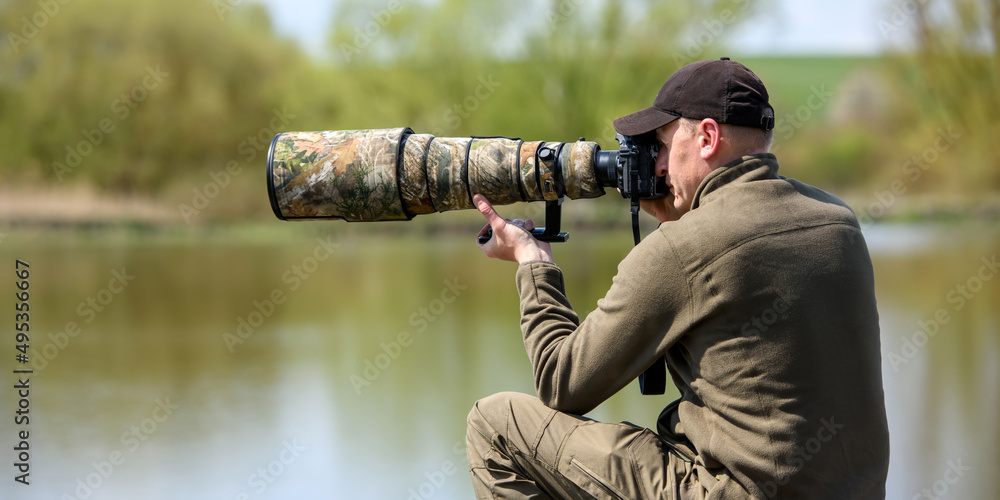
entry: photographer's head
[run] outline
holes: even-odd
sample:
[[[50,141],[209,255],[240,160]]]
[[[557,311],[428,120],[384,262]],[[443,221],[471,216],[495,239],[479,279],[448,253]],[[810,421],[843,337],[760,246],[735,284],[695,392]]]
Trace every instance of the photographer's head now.
[[[615,120],[615,129],[623,135],[634,136],[655,133],[660,143],[660,150],[656,164],[656,175],[665,175],[671,195],[659,200],[643,200],[643,208],[662,222],[676,219],[691,209],[694,193],[701,182],[711,171],[745,155],[768,152],[773,135],[774,113],[768,101],[768,93],[760,79],[751,71],[740,63],[724,58],[696,62],[683,67],[673,74],[662,87],[652,106]]]

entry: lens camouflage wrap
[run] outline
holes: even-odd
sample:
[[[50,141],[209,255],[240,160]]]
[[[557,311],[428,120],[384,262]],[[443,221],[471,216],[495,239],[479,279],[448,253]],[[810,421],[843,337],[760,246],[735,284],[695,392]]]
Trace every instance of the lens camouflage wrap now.
[[[605,190],[598,181],[594,167],[594,159],[599,148],[595,142],[578,141],[573,143],[568,143],[563,147],[559,162],[566,195],[572,199],[601,197]]]
[[[463,177],[463,166],[466,162],[471,139],[465,138],[435,138],[429,144],[426,162],[426,170],[430,195],[435,208],[439,211],[473,208],[466,181]]]
[[[518,150],[522,141],[513,139],[501,138],[473,138],[470,150],[468,164],[477,166],[469,170],[469,187],[472,193],[494,193],[488,198],[492,203],[501,204],[507,204],[517,202],[524,199],[519,186],[518,159]]]
[[[526,142],[522,145],[519,162],[520,170],[521,184],[526,200],[543,200],[539,186],[536,168],[536,154],[539,147],[542,143],[540,140],[533,142]]]
[[[398,191],[397,166],[398,155],[403,134],[411,132],[406,128],[391,129],[308,132],[295,132],[280,134],[273,140],[269,154],[274,207],[278,216],[285,218],[336,218],[356,221],[397,220],[410,218],[404,213]]]
[[[471,195],[481,193],[496,205],[523,201],[555,200],[560,197],[589,198],[605,193],[595,174],[594,163],[598,145],[592,142],[528,142],[507,138],[443,138],[414,133],[408,128],[282,133],[274,137],[268,155],[268,190],[274,212],[280,219],[344,219],[350,221],[406,220],[420,214],[472,208]]]
[[[405,210],[412,215],[431,213],[436,212],[428,190],[428,180],[426,171],[424,167],[427,156],[428,146],[433,136],[429,134],[415,134],[407,137],[404,149],[403,163],[399,178],[400,182],[399,190],[403,201]]]

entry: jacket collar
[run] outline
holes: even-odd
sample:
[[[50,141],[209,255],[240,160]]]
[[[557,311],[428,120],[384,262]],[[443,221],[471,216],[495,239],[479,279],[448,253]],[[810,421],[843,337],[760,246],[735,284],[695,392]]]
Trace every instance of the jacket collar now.
[[[701,183],[695,193],[691,208],[692,211],[702,204],[711,200],[717,190],[729,184],[747,182],[765,179],[777,179],[778,162],[774,154],[768,153],[747,155],[732,161],[712,171]]]

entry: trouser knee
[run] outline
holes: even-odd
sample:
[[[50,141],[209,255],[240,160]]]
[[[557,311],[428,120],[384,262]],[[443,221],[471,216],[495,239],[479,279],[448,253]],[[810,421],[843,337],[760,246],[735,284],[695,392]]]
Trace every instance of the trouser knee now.
[[[513,444],[508,441],[513,437],[506,434],[513,429],[520,430],[522,423],[511,423],[520,418],[525,418],[529,421],[536,420],[529,417],[545,409],[537,397],[517,392],[501,392],[478,400],[474,405],[467,418],[467,452],[471,464],[476,463],[486,456],[487,452],[501,443],[504,448],[508,445],[520,446],[523,440],[516,436]],[[502,437],[497,441],[498,436]]]
[[[481,399],[475,403],[468,416],[467,422],[470,424],[484,424],[491,425],[498,420],[501,420],[496,417],[503,415],[509,415],[512,407],[534,398],[525,394],[514,392],[500,392]]]

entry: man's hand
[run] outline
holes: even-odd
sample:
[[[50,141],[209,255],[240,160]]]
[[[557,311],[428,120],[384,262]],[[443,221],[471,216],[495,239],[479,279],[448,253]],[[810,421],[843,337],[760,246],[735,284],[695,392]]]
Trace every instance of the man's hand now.
[[[683,214],[674,207],[674,197],[672,192],[665,197],[657,199],[642,199],[639,201],[640,207],[643,211],[657,219],[660,223],[678,220]],[[619,195],[622,189],[618,189]]]
[[[477,246],[489,257],[518,262],[520,264],[531,261],[540,261],[553,262],[550,244],[536,239],[528,232],[535,227],[533,220],[522,221],[521,219],[509,220],[500,217],[486,198],[477,193],[473,198],[473,202],[489,223],[477,234]],[[489,227],[493,229],[493,237],[486,244],[478,244],[478,237],[484,235]]]
[[[642,210],[656,218],[660,223],[677,220],[683,215],[674,205],[674,198],[671,194],[664,198],[648,200],[640,200],[640,206]]]

